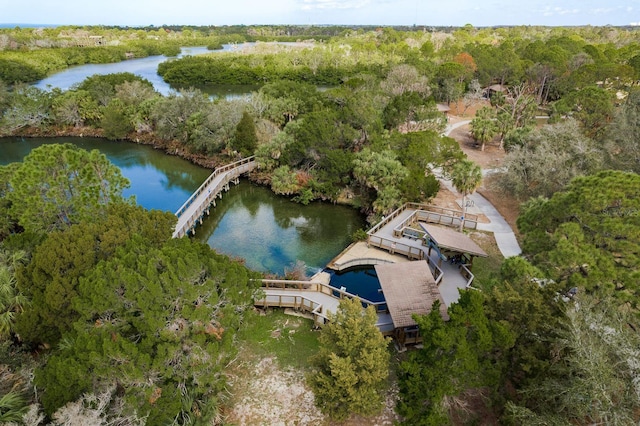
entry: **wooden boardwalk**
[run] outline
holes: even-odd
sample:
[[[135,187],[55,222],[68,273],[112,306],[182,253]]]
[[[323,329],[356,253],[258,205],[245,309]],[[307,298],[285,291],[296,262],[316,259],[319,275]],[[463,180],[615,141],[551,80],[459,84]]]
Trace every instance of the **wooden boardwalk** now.
[[[323,326],[327,321],[329,313],[336,314],[340,300],[346,298],[356,298],[362,302],[364,306],[374,306],[378,315],[377,326],[383,334],[389,334],[393,332],[393,324],[385,302],[371,302],[343,290],[334,288],[327,284],[308,281],[278,280],[262,280],[262,289],[264,297],[254,301],[255,306],[268,307],[277,307],[298,309],[309,312],[313,316],[316,326]]]
[[[172,238],[179,238],[191,233],[195,233],[195,227],[202,222],[204,214],[209,214],[211,206],[215,206],[216,198],[222,198],[222,191],[228,191],[231,182],[238,183],[240,175],[247,173],[255,168],[257,165],[253,156],[242,160],[217,168],[180,208],[175,214],[178,219]]]
[[[454,265],[440,260],[434,250],[429,256],[427,246],[423,245],[421,232],[409,226],[418,222],[435,223],[459,227],[459,212],[438,207],[411,203],[406,203],[368,231],[368,238],[366,242],[354,244],[331,261],[328,267],[338,271],[359,265],[372,265],[399,261],[399,257],[409,260],[427,260],[446,305],[450,305],[458,300],[459,294],[458,290],[470,287],[474,277],[470,270],[464,265]],[[477,219],[475,215],[468,214],[464,224],[467,229],[477,229]]]

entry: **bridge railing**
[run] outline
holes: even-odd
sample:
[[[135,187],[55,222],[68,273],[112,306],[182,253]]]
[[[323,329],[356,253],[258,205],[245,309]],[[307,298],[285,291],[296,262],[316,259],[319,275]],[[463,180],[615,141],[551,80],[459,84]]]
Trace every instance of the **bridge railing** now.
[[[238,173],[228,173],[225,178],[212,187],[210,187],[211,190],[204,203],[201,204],[192,215],[183,222],[182,227],[178,222],[179,230],[177,227],[174,233],[174,236],[179,238],[185,235],[188,231],[193,229],[204,212],[212,202],[213,200],[229,182],[240,175],[242,171],[237,169]]]
[[[182,215],[200,194],[204,192],[207,187],[215,178],[221,174],[238,167],[249,163],[255,160],[255,156],[251,156],[235,162],[223,166],[215,169],[213,172],[202,184],[178,210],[175,214],[178,218]]]

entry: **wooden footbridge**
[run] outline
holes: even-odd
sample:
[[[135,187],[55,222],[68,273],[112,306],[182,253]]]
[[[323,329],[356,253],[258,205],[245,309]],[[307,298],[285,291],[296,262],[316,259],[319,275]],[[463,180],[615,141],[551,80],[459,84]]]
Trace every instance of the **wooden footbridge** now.
[[[175,214],[179,218],[173,234],[173,238],[179,238],[191,233],[195,233],[195,228],[198,224],[202,224],[203,216],[209,214],[211,206],[215,207],[216,203],[216,198],[222,198],[222,191],[228,191],[231,183],[237,184],[241,175],[249,172],[257,166],[256,159],[252,156],[216,169],[179,209]]]

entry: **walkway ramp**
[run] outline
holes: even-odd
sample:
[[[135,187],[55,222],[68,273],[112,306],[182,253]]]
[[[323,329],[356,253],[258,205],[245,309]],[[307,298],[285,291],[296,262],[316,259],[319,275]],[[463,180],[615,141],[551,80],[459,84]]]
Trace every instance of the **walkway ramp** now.
[[[215,200],[222,197],[222,191],[228,191],[230,182],[237,183],[240,176],[249,172],[258,166],[254,156],[217,168],[180,208],[175,214],[179,218],[173,234],[173,238],[179,238],[194,232],[197,225],[202,223],[203,216],[209,213],[211,206],[215,206]]]
[[[327,322],[329,313],[333,314],[337,312],[340,300],[346,298],[356,298],[362,302],[363,306],[373,306],[378,314],[377,326],[383,334],[389,334],[393,332],[393,324],[385,302],[372,302],[342,290],[323,283],[307,281],[281,280],[262,280],[262,290],[265,297],[254,301],[254,305],[264,307],[279,307],[303,310],[312,313],[316,326],[322,326]]]

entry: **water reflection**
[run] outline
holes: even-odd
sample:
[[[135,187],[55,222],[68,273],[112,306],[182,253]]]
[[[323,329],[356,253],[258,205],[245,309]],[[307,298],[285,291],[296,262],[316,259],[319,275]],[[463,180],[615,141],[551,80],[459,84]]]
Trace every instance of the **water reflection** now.
[[[137,75],[150,81],[153,85],[156,91],[166,96],[174,89],[157,74],[158,65],[163,62],[172,59],[163,55],[156,55],[143,58],[131,59],[115,63],[99,64],[89,64],[74,66],[54,74],[33,84],[34,86],[44,90],[48,90],[54,88],[58,88],[62,90],[68,90],[74,85],[84,81],[86,78],[96,74],[103,75],[124,72],[128,72]],[[205,46],[191,47],[182,47],[181,52],[177,57],[192,56],[216,52],[235,50],[237,48],[233,45],[224,45],[223,49],[212,51],[208,50]]]
[[[124,72],[128,72],[146,79],[152,83],[156,91],[165,96],[180,89],[167,84],[157,73],[158,65],[163,62],[173,59],[162,55],[131,59],[115,63],[99,64],[89,64],[74,66],[54,74],[32,85],[46,91],[57,87],[65,92],[94,74],[103,75]],[[259,89],[261,85],[210,85],[197,88],[215,98],[235,99],[243,97]],[[191,56],[236,50],[253,45],[255,43],[246,43],[240,46],[228,44],[224,45],[222,49],[212,51],[203,46],[193,47],[182,47],[178,57]]]
[[[217,206],[201,227],[196,228],[196,238],[209,244],[212,248],[231,256],[245,259],[247,266],[255,270],[283,275],[286,267],[292,267],[298,261],[302,261],[312,270],[323,268],[330,260],[349,244],[351,234],[364,225],[362,218],[355,210],[345,207],[319,203],[313,203],[307,206],[293,203],[283,197],[278,197],[266,188],[253,185],[247,181],[241,181],[240,185],[234,187],[217,202]]]
[[[309,270],[316,271],[325,267],[328,262],[349,244],[351,235],[358,229],[364,226],[364,221],[357,211],[346,207],[320,203],[312,203],[306,207],[272,193],[268,188],[256,186],[243,179],[238,186],[231,185],[230,191],[223,194],[223,199],[217,199],[217,207],[211,209],[211,214],[196,231],[195,239],[206,242],[217,251],[233,257],[245,259],[247,266],[254,270],[282,275],[299,260],[305,263]],[[148,209],[158,209],[175,212],[205,180],[211,171],[196,166],[180,158],[167,155],[150,147],[124,142],[115,142],[97,138],[5,138],[0,140],[0,165],[21,161],[34,148],[47,143],[73,143],[85,149],[98,149],[108,157],[111,162],[121,168],[123,175],[131,181],[131,187],[124,193],[126,197],[134,195],[138,203]]]
[[[0,166],[14,162],[20,162],[31,150],[44,144],[59,143],[72,143],[86,150],[97,149],[107,156],[110,161],[121,169],[122,174],[130,180],[132,186],[123,192],[126,197],[134,195],[138,203],[148,209],[157,209],[175,212],[201,184],[208,176],[211,171],[194,165],[187,161],[180,158],[167,155],[151,147],[125,142],[117,142],[99,138],[67,138],[6,138],[0,139]]]

